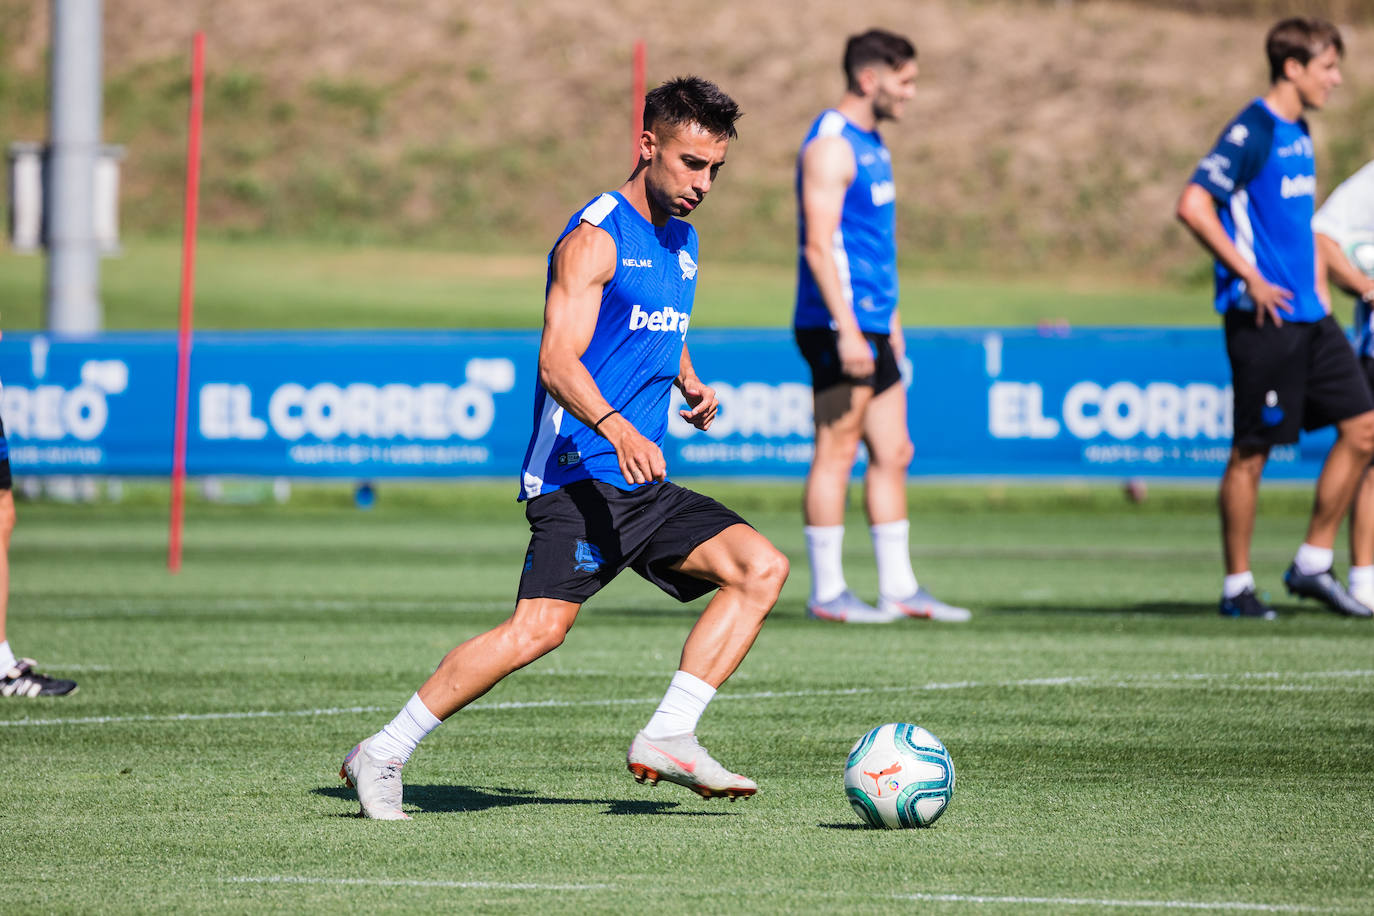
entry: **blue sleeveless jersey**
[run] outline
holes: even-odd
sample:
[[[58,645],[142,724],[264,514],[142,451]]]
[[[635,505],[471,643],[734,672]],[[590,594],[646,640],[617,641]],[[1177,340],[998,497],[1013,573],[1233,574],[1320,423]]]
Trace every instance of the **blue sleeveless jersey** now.
[[[857,173],[844,198],[841,221],[831,243],[847,303],[853,308],[860,327],[864,332],[889,333],[898,298],[895,232],[895,194],[890,156],[878,133],[860,129],[833,108],[819,115],[802,143],[802,152],[814,138],[842,136],[853,149]],[[798,328],[832,328],[832,320],[803,253],[808,236],[801,199],[801,158],[799,154],[795,184],[799,216],[799,264],[794,326]]]
[[[1215,199],[1222,224],[1241,255],[1258,269],[1264,279],[1293,293],[1291,314],[1283,314],[1283,320],[1304,323],[1318,322],[1326,313],[1316,293],[1315,242],[1312,229],[1316,186],[1313,146],[1305,120],[1285,121],[1257,97],[1225,128],[1211,152],[1201,160],[1191,180],[1208,191]],[[1255,307],[1243,281],[1218,261],[1214,268],[1216,310],[1223,313],[1232,310],[1253,311]]]
[[[671,218],[665,226],[655,227],[618,193],[612,192],[599,195],[571,218],[557,242],[584,221],[609,233],[616,245],[617,266],[610,282],[604,287],[596,328],[581,360],[605,398],[648,439],[663,448],[673,381],[677,378],[696,287],[698,243],[695,230],[683,220]],[[538,380],[536,375],[532,436],[523,462],[520,499],[529,499],[579,480],[595,478],[623,489],[635,489],[622,475],[612,444],[561,407]],[[552,279],[552,249],[546,292]]]

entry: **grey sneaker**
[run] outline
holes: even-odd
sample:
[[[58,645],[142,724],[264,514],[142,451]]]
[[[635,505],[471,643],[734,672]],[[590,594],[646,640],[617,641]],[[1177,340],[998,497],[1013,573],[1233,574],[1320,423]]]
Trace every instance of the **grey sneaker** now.
[[[1368,619],[1374,616],[1374,610],[1353,598],[1329,569],[1315,575],[1306,575],[1300,572],[1294,562],[1285,573],[1283,579],[1289,593],[1297,596],[1313,598],[1327,605],[1331,610],[1349,617]]]
[[[732,801],[739,797],[749,797],[757,792],[757,784],[744,776],[729,772],[706,752],[691,733],[659,739],[648,739],[642,730],[635,737],[627,752],[627,768],[639,783],[648,782],[652,785],[663,779],[690,789],[704,798],[727,797]]]
[[[902,613],[876,608],[859,599],[854,593],[847,589],[839,595],[825,602],[808,601],[808,616],[812,619],[861,624],[875,624],[888,623],[902,619]]]
[[[971,619],[971,613],[968,609],[947,604],[936,598],[923,587],[918,587],[917,592],[906,598],[895,601],[880,597],[879,610],[901,616],[947,622],[965,622]]]
[[[401,808],[403,787],[401,777],[402,763],[397,760],[382,760],[369,753],[370,738],[355,746],[344,759],[339,774],[348,786],[356,790],[360,804],[360,815],[371,819],[394,820],[412,819]]]

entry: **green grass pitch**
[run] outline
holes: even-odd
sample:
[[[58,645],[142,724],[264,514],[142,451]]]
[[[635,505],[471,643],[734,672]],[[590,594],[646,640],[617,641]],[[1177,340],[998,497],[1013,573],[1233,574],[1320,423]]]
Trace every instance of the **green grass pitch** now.
[[[708,711],[699,733],[708,749],[762,786],[754,799],[704,801],[674,785],[637,786],[624,769],[624,748],[660,698],[694,614],[628,574],[590,602],[563,648],[512,677],[430,737],[405,769],[408,824],[363,821],[335,774],[345,751],[392,716],[450,646],[502,620],[510,606],[528,529],[506,483],[447,487],[434,499],[383,485],[373,511],[349,508],[342,490],[305,494],[286,506],[191,506],[184,571],[174,578],[164,572],[165,506],[149,496],[88,507],[22,503],[13,552],[12,642],[82,684],[67,700],[0,700],[0,899],[13,912],[381,912],[930,913],[1369,912],[1374,906],[1374,628],[1274,596],[1282,615],[1274,624],[1222,620],[1214,613],[1220,566],[1210,491],[1166,491],[1135,507],[1108,490],[917,489],[912,496],[916,571],[933,592],[976,609],[972,624],[853,628],[805,620],[807,578],[794,485],[699,485],[739,508],[793,558],[794,574],[754,650]],[[932,830],[879,831],[862,828],[843,797],[842,768],[850,744],[869,727],[892,720],[918,722],[947,742],[960,777],[954,803]],[[1262,588],[1272,590],[1303,530],[1305,494],[1274,491],[1262,506],[1255,561]],[[862,518],[852,515],[846,547],[850,584],[871,597],[876,582]]]

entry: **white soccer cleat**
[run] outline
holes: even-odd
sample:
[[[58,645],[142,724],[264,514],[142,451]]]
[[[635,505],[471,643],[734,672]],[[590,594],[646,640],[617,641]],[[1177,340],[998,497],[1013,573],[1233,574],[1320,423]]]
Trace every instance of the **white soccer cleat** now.
[[[650,740],[641,730],[635,737],[627,753],[627,768],[639,783],[649,782],[652,786],[662,779],[689,788],[704,798],[727,797],[732,801],[738,797],[749,797],[757,792],[757,784],[744,776],[729,772],[706,752],[691,733]]]
[[[863,601],[847,589],[834,598],[824,602],[808,600],[808,616],[813,619],[860,624],[876,624],[889,623],[903,618],[904,613],[890,609],[876,608]]]
[[[401,776],[402,764],[399,760],[382,760],[369,753],[370,738],[355,746],[344,759],[339,775],[349,787],[356,789],[360,804],[360,815],[368,818],[384,820],[407,820],[412,818],[401,809],[403,788]]]
[[[1350,588],[1349,593],[1354,599],[1367,607],[1374,609],[1374,586],[1368,587]]]
[[[945,603],[936,598],[922,587],[918,587],[917,592],[906,598],[895,601],[880,597],[879,610],[895,613],[909,617],[947,622],[968,622],[972,615],[970,610]]]

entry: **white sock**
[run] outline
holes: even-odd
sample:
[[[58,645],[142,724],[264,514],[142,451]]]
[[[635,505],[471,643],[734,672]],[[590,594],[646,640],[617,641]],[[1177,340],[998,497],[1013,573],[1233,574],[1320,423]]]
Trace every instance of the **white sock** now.
[[[870,528],[878,572],[880,597],[890,600],[898,600],[911,597],[917,591],[918,583],[912,568],[909,550],[909,520],[901,520],[873,525]]]
[[[421,740],[442,723],[424,704],[416,692],[394,719],[372,738],[371,753],[384,760],[398,760],[404,765]]]
[[[1252,572],[1248,570],[1241,573],[1225,575],[1223,583],[1223,597],[1227,599],[1233,599],[1248,589],[1253,591],[1255,584]]]
[[[1351,591],[1358,589],[1374,589],[1374,566],[1352,566],[1349,571],[1349,586]]]
[[[1304,542],[1299,548],[1295,556],[1294,562],[1299,572],[1305,575],[1316,575],[1331,569],[1334,561],[1334,550],[1330,548],[1320,548]]]
[[[847,587],[842,568],[842,549],[844,525],[832,526],[805,526],[804,531],[812,575],[811,601],[816,602],[829,601],[839,596]]]
[[[7,671],[16,664],[17,659],[12,650],[8,640],[0,641],[0,673]]]
[[[677,670],[660,705],[643,730],[647,738],[658,739],[694,732],[697,725],[706,707],[716,693],[716,688],[683,670]]]

